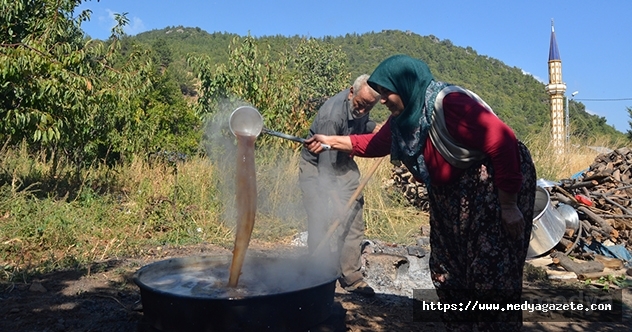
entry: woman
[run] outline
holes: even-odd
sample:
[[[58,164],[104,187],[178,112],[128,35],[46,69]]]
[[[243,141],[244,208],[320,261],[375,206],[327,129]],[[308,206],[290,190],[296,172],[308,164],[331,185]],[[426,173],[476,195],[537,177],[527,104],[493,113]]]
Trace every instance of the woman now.
[[[471,299],[490,303],[519,302],[522,289],[522,275],[532,225],[536,178],[535,169],[528,150],[516,137],[512,130],[496,116],[488,105],[471,91],[435,80],[425,62],[404,55],[395,55],[380,63],[367,82],[381,95],[380,102],[390,110],[391,116],[385,125],[375,134],[340,136],[316,135],[305,142],[310,151],[318,153],[321,149],[321,143],[328,144],[333,148],[363,157],[380,157],[390,153],[392,161],[401,161],[411,172],[415,179],[427,185],[430,205],[431,247],[430,266],[432,278],[441,303],[466,303]],[[521,311],[493,312],[449,311],[443,316],[448,330],[469,330],[476,324],[479,330],[519,330],[523,324]]]

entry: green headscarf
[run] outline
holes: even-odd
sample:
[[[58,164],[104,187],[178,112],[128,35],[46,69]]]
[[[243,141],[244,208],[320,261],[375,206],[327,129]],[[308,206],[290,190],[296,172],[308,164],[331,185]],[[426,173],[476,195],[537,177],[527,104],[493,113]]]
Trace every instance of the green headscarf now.
[[[402,133],[409,133],[419,126],[420,121],[420,117],[425,116],[430,123],[431,114],[423,114],[425,98],[425,93],[428,86],[434,79],[427,65],[423,61],[401,54],[389,57],[378,65],[371,75],[368,81],[369,85],[375,89],[375,85],[381,86],[399,95],[401,98],[405,107],[404,111],[398,116],[393,119]]]
[[[428,184],[429,178],[423,157],[422,149],[425,145],[432,122],[432,113],[434,109],[434,99],[439,91],[448,84],[435,81],[426,63],[406,55],[395,55],[388,58],[379,64],[369,78],[368,83],[374,89],[378,85],[399,95],[404,105],[404,110],[397,116],[392,118],[391,127],[393,142],[391,150],[391,159],[403,161],[412,173]]]

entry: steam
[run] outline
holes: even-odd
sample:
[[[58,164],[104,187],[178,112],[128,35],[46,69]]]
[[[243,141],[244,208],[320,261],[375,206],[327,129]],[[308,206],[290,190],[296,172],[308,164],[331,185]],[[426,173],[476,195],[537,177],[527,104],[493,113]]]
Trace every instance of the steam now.
[[[185,258],[177,258],[148,265],[140,276],[140,282],[152,288],[169,293],[184,296],[219,299],[226,298],[243,298],[276,294],[306,289],[333,281],[335,274],[324,269],[315,269],[310,265],[310,261],[296,257],[274,257],[266,255],[250,255],[244,263],[243,274],[238,288],[225,287],[228,276],[227,270],[230,260],[216,257],[206,257],[197,259]]]
[[[294,164],[292,156],[295,152],[290,148],[278,151],[272,150],[262,142],[261,134],[256,142],[256,170],[258,194],[257,199],[257,215],[256,220],[275,220],[290,223],[298,223],[304,228],[306,219],[301,197],[301,193],[298,183],[298,164]],[[237,151],[236,138],[231,132],[229,126],[230,115],[237,108],[241,106],[253,106],[243,101],[228,99],[222,99],[217,103],[217,107],[205,121],[204,132],[202,144],[209,159],[218,173],[217,180],[218,192],[223,208],[222,214],[224,222],[228,225],[234,225],[236,220],[235,197],[236,155]]]
[[[291,148],[277,150],[266,147],[261,136],[256,141],[256,147],[257,207],[257,212],[254,225],[254,233],[265,231],[265,227],[276,222],[288,223],[298,226],[299,232],[307,227],[306,214],[302,199],[302,195],[298,182],[298,167],[296,150]],[[229,226],[235,226],[237,218],[235,190],[236,162],[237,147],[236,140],[229,127],[229,121],[231,113],[240,106],[252,106],[243,101],[230,99],[225,99],[218,102],[217,107],[205,121],[204,134],[202,143],[210,162],[215,168],[219,199],[223,208],[222,215],[224,223]],[[331,276],[336,275],[332,269],[337,268],[337,257],[332,257],[331,249],[320,250],[318,257],[308,255],[305,260],[310,263],[300,268],[311,270],[301,277],[306,280],[310,280],[310,275],[318,276],[325,270]],[[296,271],[296,264],[288,261],[284,267],[281,259],[273,269],[276,277],[271,280],[283,281],[279,274],[292,275],[291,271]],[[252,273],[248,266],[244,266],[240,280],[249,280],[248,273]],[[323,212],[324,222],[329,222],[331,213]],[[305,248],[297,248],[296,254],[300,254]],[[336,234],[331,238],[338,238],[340,234]],[[258,278],[262,278],[261,274],[257,273]],[[250,249],[247,256],[251,256]]]
[[[237,216],[236,212],[235,195],[236,186],[235,182],[236,170],[235,164],[237,151],[236,138],[231,132],[229,126],[229,118],[233,110],[240,106],[248,105],[244,102],[225,99],[218,101],[217,109],[212,111],[205,119],[202,143],[206,153],[217,174],[216,178],[219,198],[223,207],[222,213],[224,222],[231,226],[235,225]]]

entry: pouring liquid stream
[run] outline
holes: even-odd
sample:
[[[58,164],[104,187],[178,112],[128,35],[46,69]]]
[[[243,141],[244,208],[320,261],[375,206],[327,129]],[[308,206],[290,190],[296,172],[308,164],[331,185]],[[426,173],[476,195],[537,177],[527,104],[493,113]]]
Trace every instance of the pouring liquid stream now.
[[[236,201],[237,217],[236,234],[231,265],[230,270],[228,287],[237,287],[239,279],[254,225],[256,210],[256,204],[257,195],[254,150],[256,136],[236,133],[237,141],[236,179]]]

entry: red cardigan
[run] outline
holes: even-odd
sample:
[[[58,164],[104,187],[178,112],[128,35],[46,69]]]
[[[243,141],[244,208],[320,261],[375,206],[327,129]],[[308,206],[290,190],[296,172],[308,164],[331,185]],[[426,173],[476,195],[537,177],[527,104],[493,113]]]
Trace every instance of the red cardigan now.
[[[450,134],[454,139],[465,147],[482,151],[490,157],[495,171],[495,183],[498,188],[510,193],[515,193],[519,191],[522,181],[522,175],[520,169],[517,139],[511,128],[504,123],[494,114],[465,94],[453,92],[446,95],[443,100],[443,104],[446,126]],[[362,157],[381,157],[390,153],[391,143],[390,118],[376,134],[351,135],[352,154]],[[460,176],[464,171],[449,164],[432,144],[428,136],[423,153],[431,179],[432,185],[440,185],[449,184]]]

